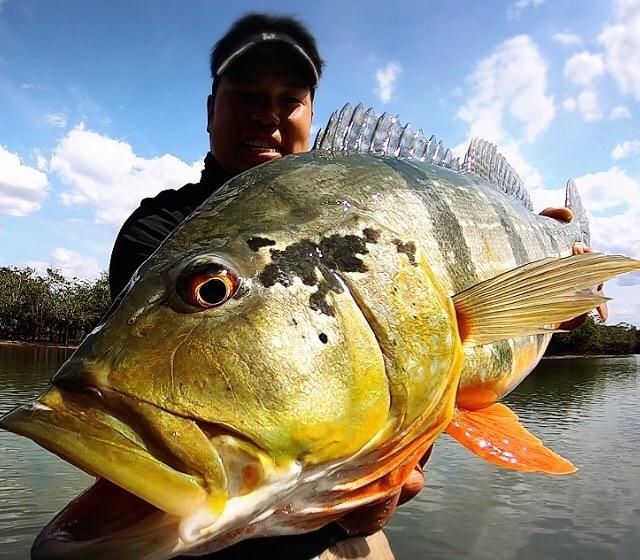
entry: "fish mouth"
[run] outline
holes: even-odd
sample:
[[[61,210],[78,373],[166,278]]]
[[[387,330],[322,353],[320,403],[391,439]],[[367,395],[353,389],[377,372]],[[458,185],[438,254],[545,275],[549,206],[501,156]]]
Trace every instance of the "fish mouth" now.
[[[42,530],[33,543],[31,554],[32,560],[52,560],[92,558],[96,560],[108,560],[117,556],[122,559],[139,559],[162,556],[169,556],[176,547],[179,528],[179,518],[168,514],[104,479],[98,479],[96,483],[74,500],[48,524]]]
[[[164,409],[111,389],[87,388],[72,390],[53,385],[34,402],[21,406],[0,419],[0,427],[27,437],[77,467],[98,478],[97,482],[59,513],[42,531],[33,545],[32,559],[79,558],[137,560],[166,558],[215,539],[215,547],[228,546],[231,533],[236,540],[250,525],[253,507],[267,498],[263,488],[282,478],[285,492],[295,481],[300,470],[295,464],[277,465],[265,449],[231,428],[178,416]]]
[[[0,421],[3,428],[28,438],[93,476],[106,479],[159,509],[174,516],[185,517],[201,508],[214,496],[224,503],[226,496],[226,475],[219,456],[212,445],[208,451],[217,460],[218,472],[206,473],[187,457],[180,457],[178,448],[186,443],[179,440],[173,449],[167,440],[176,439],[190,439],[178,430],[199,431],[193,421],[175,417],[158,408],[111,391],[92,391],[72,392],[53,386],[37,400],[13,410]],[[208,440],[203,436],[200,443]]]

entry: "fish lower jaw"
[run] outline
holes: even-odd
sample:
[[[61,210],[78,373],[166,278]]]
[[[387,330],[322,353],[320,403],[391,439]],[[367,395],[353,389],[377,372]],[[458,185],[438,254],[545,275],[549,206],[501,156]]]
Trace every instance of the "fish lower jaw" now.
[[[273,507],[274,497],[287,495],[298,484],[302,468],[298,462],[292,462],[286,467],[273,469],[260,487],[245,495],[232,497],[226,500],[223,510],[217,514],[206,503],[192,514],[182,519],[179,525],[179,535],[182,542],[190,548],[197,542],[217,534],[222,534],[244,526],[248,523],[259,522],[273,513]]]

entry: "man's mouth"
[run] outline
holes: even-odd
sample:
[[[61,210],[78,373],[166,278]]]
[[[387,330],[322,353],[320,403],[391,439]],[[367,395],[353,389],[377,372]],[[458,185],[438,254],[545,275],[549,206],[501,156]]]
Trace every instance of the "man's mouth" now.
[[[247,148],[253,152],[257,154],[261,154],[274,156],[278,156],[282,155],[282,150],[280,146],[273,141],[254,139],[248,139],[243,141],[243,146]]]

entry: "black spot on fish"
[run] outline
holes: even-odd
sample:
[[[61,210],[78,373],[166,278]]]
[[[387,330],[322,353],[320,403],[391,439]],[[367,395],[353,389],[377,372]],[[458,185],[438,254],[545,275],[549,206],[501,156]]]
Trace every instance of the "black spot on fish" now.
[[[335,315],[335,309],[327,300],[327,296],[331,288],[328,283],[321,281],[318,286],[317,291],[311,294],[309,299],[310,307],[314,310],[329,316],[334,317]]]
[[[415,259],[416,247],[415,243],[412,241],[405,243],[398,239],[394,239],[393,242],[397,249],[398,253],[406,254],[409,259],[410,263],[414,266],[417,264]]]
[[[320,333],[319,336],[320,341],[324,344],[325,344],[328,342],[328,338],[326,334],[324,333]]]
[[[373,244],[377,243],[380,237],[381,233],[379,230],[376,230],[372,228],[365,228],[362,230],[366,241]]]
[[[335,310],[328,302],[326,297],[330,291],[341,294],[344,289],[336,272],[366,272],[366,267],[359,256],[369,253],[366,247],[367,238],[354,235],[334,235],[324,237],[317,243],[305,239],[291,244],[283,250],[270,249],[272,262],[265,267],[258,278],[266,288],[279,283],[288,288],[295,277],[300,278],[304,285],[318,286],[317,291],[311,294],[309,302],[312,309],[331,316],[335,316]]]
[[[261,237],[252,237],[246,241],[247,244],[252,251],[255,252],[259,251],[260,248],[267,246],[271,246],[277,243],[273,240]]]

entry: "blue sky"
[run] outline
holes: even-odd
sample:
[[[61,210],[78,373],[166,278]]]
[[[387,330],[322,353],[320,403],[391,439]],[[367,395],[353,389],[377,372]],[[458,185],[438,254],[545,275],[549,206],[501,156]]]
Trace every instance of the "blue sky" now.
[[[444,144],[461,151],[473,135],[495,142],[524,179],[538,208],[562,204],[562,186],[573,176],[592,215],[592,243],[597,249],[640,256],[640,0],[553,0],[381,2],[377,1],[280,2],[146,1],[72,1],[0,0],[0,265],[56,266],[68,275],[91,278],[105,268],[119,225],[141,198],[197,178],[208,143],[205,127],[205,100],[209,90],[208,51],[235,18],[252,9],[297,15],[315,32],[327,68],[315,100],[315,126],[322,126],[331,112],[347,101],[360,102],[391,113],[441,138]],[[639,274],[608,285],[613,320],[640,324]]]

